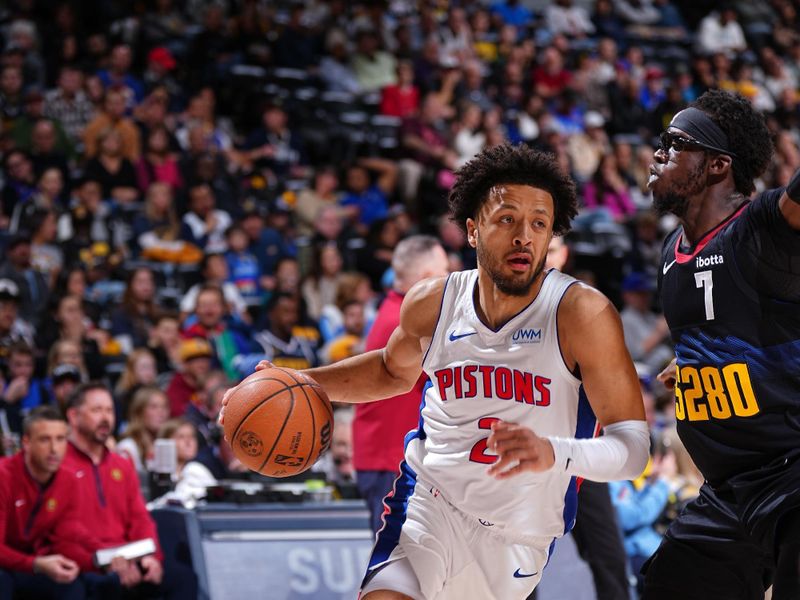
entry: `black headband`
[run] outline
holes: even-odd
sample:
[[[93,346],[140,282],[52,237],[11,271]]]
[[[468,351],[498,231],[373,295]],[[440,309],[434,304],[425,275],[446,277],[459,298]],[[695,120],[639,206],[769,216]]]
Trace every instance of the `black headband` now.
[[[681,130],[692,136],[696,140],[702,144],[710,148],[731,156],[737,156],[729,148],[729,144],[727,136],[717,124],[703,111],[694,107],[689,107],[676,114],[671,121],[670,126]]]

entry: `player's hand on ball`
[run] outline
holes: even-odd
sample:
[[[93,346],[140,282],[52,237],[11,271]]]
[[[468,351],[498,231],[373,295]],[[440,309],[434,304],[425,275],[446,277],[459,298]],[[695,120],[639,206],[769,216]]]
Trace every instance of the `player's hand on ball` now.
[[[505,479],[526,471],[537,472],[545,471],[551,468],[555,462],[554,451],[549,440],[538,436],[530,429],[517,424],[498,420],[492,424],[491,433],[487,441],[488,448],[498,454],[498,460],[488,469],[488,473],[498,479]]]
[[[224,417],[225,409],[233,392],[237,389],[238,385],[230,388],[224,394],[222,401],[222,406],[219,413],[217,421],[219,425],[224,427]],[[261,360],[256,366],[254,372],[273,367],[272,363],[267,360]],[[226,436],[223,436],[225,440],[230,442]]]

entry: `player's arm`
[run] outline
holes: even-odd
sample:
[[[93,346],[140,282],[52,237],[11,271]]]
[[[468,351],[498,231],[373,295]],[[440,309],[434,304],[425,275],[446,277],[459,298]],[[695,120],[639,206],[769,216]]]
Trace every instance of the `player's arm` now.
[[[604,296],[592,288],[578,284],[569,288],[560,306],[558,318],[562,354],[569,369],[578,367],[589,402],[605,433],[602,437],[591,439],[559,438],[541,438],[529,429],[511,423],[495,422],[488,444],[501,457],[490,469],[490,474],[503,478],[524,471],[539,471],[554,469],[595,481],[633,479],[641,473],[647,463],[649,446],[649,434],[644,418],[644,408],[637,374],[625,345],[621,322],[615,308]]]
[[[303,371],[322,386],[332,401],[352,403],[368,402],[395,396],[411,390],[421,374],[423,356],[431,338],[438,319],[445,282],[445,278],[436,278],[421,281],[411,288],[404,298],[401,309],[400,324],[390,337],[385,348],[368,352],[330,365]]]
[[[779,207],[783,216],[789,225],[795,230],[800,230],[800,170],[795,172],[779,202]]]

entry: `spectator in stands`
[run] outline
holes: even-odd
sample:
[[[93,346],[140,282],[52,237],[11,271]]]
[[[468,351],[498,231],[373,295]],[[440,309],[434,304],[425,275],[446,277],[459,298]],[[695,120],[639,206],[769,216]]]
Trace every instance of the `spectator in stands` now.
[[[419,109],[420,99],[419,89],[414,83],[414,72],[413,63],[408,60],[403,60],[397,63],[397,83],[383,88],[381,94],[380,112],[385,115],[403,118],[413,117]]]
[[[250,321],[247,311],[247,304],[241,293],[234,283],[230,281],[230,272],[225,255],[218,253],[205,253],[200,264],[200,272],[202,276],[202,281],[192,286],[182,298],[180,302],[181,320],[185,320],[190,315],[195,312],[198,294],[205,285],[215,285],[221,288],[224,296],[227,309],[232,315],[246,323]]]
[[[260,272],[258,260],[249,250],[249,237],[239,222],[230,226],[225,234],[227,247],[225,258],[228,268],[228,276],[227,281],[235,286],[248,306],[259,307],[263,298],[263,291],[260,285]]]
[[[160,498],[153,501],[152,506],[157,507],[170,502],[178,502],[186,508],[194,508],[198,501],[206,496],[207,487],[216,485],[217,481],[209,469],[197,460],[198,448],[198,433],[193,423],[183,418],[167,421],[161,428],[158,434],[158,439],[170,439],[175,442],[176,450],[176,469],[174,474],[175,488]]]
[[[382,288],[382,277],[390,266],[394,248],[400,240],[400,232],[396,222],[393,218],[384,218],[373,222],[366,237],[366,244],[356,253],[356,266],[358,270],[368,276],[374,291],[379,292]]]
[[[14,345],[25,344],[33,348],[34,340],[34,330],[30,323],[19,317],[19,305],[21,298],[19,287],[12,279],[0,279],[0,372],[7,367],[7,361],[10,350]]]
[[[59,210],[62,203],[62,195],[64,188],[64,181],[60,169],[53,167],[45,169],[37,178],[35,194],[31,197],[30,201],[21,203],[14,207],[9,226],[9,231],[15,233],[24,231],[29,232],[33,230],[34,224],[34,213],[38,210]]]
[[[32,235],[31,242],[31,263],[34,268],[45,276],[48,286],[52,289],[54,288],[60,272],[64,264],[64,255],[59,245],[55,244],[57,237],[58,213],[51,209],[37,209],[31,216],[30,223]]]
[[[140,386],[133,395],[132,400],[126,413],[127,426],[122,438],[116,446],[115,451],[131,461],[138,476],[141,491],[144,498],[149,498],[149,476],[154,456],[154,441],[161,427],[169,418],[169,401],[165,393],[158,388],[151,385]]]
[[[3,122],[3,131],[8,132],[16,120],[21,116],[23,107],[23,89],[24,81],[22,72],[18,65],[5,65],[0,72],[0,116]]]
[[[352,68],[362,90],[366,92],[378,91],[385,87],[396,83],[396,60],[392,54],[380,49],[380,39],[373,29],[365,27],[356,32],[356,51],[352,59]]]
[[[350,54],[346,35],[338,29],[334,29],[328,32],[325,40],[326,54],[321,58],[319,66],[319,74],[327,90],[335,92],[343,92],[353,94],[359,94],[362,90],[359,82],[350,64]]]
[[[374,293],[368,277],[362,273],[353,271],[343,273],[339,280],[335,298],[333,303],[323,305],[319,321],[319,325],[323,340],[327,342],[342,334],[344,330],[343,314],[338,307],[345,305],[354,300],[362,303],[365,307],[366,312],[367,330],[371,325],[376,314]]]
[[[29,147],[35,172],[40,174],[49,168],[56,168],[60,171],[62,178],[65,182],[69,181],[69,168],[68,161],[73,153],[73,147],[58,121],[46,118],[38,118],[27,133],[25,147]]]
[[[0,225],[7,227],[10,218],[15,207],[23,203],[31,202],[36,192],[36,181],[32,162],[28,154],[21,150],[12,149],[3,156],[3,173],[5,179],[2,192],[2,221]]]
[[[43,381],[34,375],[35,362],[33,348],[23,344],[19,344],[10,348],[7,362],[6,380],[3,385],[0,395],[0,410],[4,410],[11,431],[18,434],[22,433],[22,420],[33,409],[43,404],[47,404],[49,399],[47,391]]]
[[[117,87],[124,93],[127,108],[130,109],[141,101],[144,96],[144,87],[141,81],[130,73],[133,57],[132,49],[126,44],[118,44],[112,49],[108,68],[100,70],[97,74],[106,89]]]
[[[601,114],[595,111],[587,111],[583,118],[584,132],[572,135],[567,142],[567,148],[575,176],[581,181],[586,181],[595,174],[603,156],[609,153],[611,148],[607,135],[604,128],[605,120]]]
[[[226,212],[216,208],[216,200],[212,190],[207,184],[198,184],[189,188],[189,211],[184,215],[181,236],[184,240],[193,244],[207,252],[219,252],[225,250],[224,234],[232,222],[230,215]]]
[[[149,349],[140,346],[133,349],[127,356],[123,372],[120,376],[114,389],[114,394],[116,413],[116,419],[121,431],[125,431],[124,426],[127,421],[132,397],[139,389],[143,387],[156,385],[158,373],[155,357]]]
[[[422,376],[412,390],[406,394],[378,403],[361,404],[356,407],[353,425],[353,461],[356,471],[356,482],[362,497],[366,500],[370,513],[370,523],[374,532],[380,528],[383,509],[382,500],[392,488],[392,484],[397,475],[403,451],[402,437],[419,422],[419,402],[425,380]],[[428,236],[412,236],[400,242],[392,259],[394,278],[393,287],[380,307],[373,326],[366,340],[365,350],[384,347],[394,329],[399,325],[401,304],[404,296],[414,284],[428,277],[442,277],[447,274],[448,262],[444,249],[435,238]]]
[[[297,175],[303,171],[300,167],[306,164],[305,145],[301,135],[298,131],[289,127],[289,121],[287,113],[280,105],[273,103],[265,107],[262,114],[262,125],[250,133],[245,142],[244,148],[248,151],[247,157],[257,167],[267,169],[281,180],[287,177]]]
[[[98,133],[96,152],[87,162],[85,172],[86,177],[100,182],[104,200],[113,201],[119,204],[129,204],[135,202],[139,197],[139,190],[137,185],[136,172],[133,163],[123,152],[123,139],[118,130],[111,128],[105,128]]]
[[[300,325],[300,301],[296,295],[284,292],[276,292],[270,299],[266,308],[266,313],[268,320],[267,327],[255,335],[255,340],[262,348],[266,359],[270,361],[276,366],[282,366],[294,369],[303,369],[315,366],[319,363],[317,353],[320,340],[319,331],[313,327]]]
[[[138,160],[141,150],[140,133],[133,120],[125,116],[126,108],[126,98],[123,88],[112,87],[106,91],[103,112],[97,115],[88,123],[83,132],[84,152],[87,159],[94,158],[98,153],[102,133],[109,129],[116,131],[119,136],[119,155],[132,162]]]
[[[29,234],[23,232],[15,235],[7,244],[5,248],[5,259],[0,265],[0,278],[12,280],[16,285],[19,295],[19,314],[25,320],[35,325],[39,323],[40,314],[47,304],[49,297],[49,288],[46,278],[31,265],[31,239]]]
[[[197,428],[199,447],[197,460],[205,464],[216,478],[225,478],[228,473],[228,465],[231,460],[230,447],[223,441],[221,429],[217,421],[221,407],[222,396],[229,386],[230,382],[222,370],[214,370],[207,375],[203,383],[198,402],[189,405],[183,416]],[[227,456],[224,456],[223,445],[227,451]]]
[[[80,572],[93,569],[92,556],[95,546],[84,523],[78,478],[62,465],[67,448],[67,423],[55,408],[44,406],[36,409],[26,418],[22,440],[23,450],[0,464],[0,599],[7,600],[18,597],[59,600],[82,600],[85,596],[84,584],[78,577]]]
[[[631,570],[637,577],[637,590],[641,593],[644,579],[640,573],[641,567],[660,545],[663,536],[656,530],[655,525],[665,510],[676,489],[677,462],[674,453],[668,451],[653,458],[641,478],[634,481],[609,481],[609,490],[623,533],[625,550],[630,562]]]
[[[339,178],[335,167],[326,165],[315,170],[313,182],[313,187],[305,188],[298,193],[296,202],[293,208],[298,235],[303,236],[313,235],[314,230],[314,221],[322,208],[332,206],[338,206],[342,194],[339,189]],[[349,209],[342,209],[341,214],[345,215],[351,210],[356,211],[354,206]]]
[[[60,68],[57,86],[45,93],[44,114],[47,118],[58,120],[62,124],[73,145],[81,141],[84,129],[93,117],[94,109],[82,88],[83,82],[83,74],[81,70],[70,64],[65,64]]]
[[[342,312],[343,331],[339,336],[335,337],[323,346],[318,353],[321,364],[330,364],[363,353],[366,332],[365,311],[365,305],[357,300],[353,299],[343,305],[336,307]]]
[[[621,176],[617,168],[616,157],[612,154],[605,154],[600,160],[597,168],[592,177],[586,184],[584,188],[584,205],[586,209],[595,212],[605,212],[609,218],[619,222],[627,221],[635,212],[636,208],[631,199],[628,186]]]
[[[49,375],[52,403],[61,413],[65,418],[68,400],[74,391],[81,382],[82,378],[79,368],[71,364],[64,363],[56,365],[52,370]]]
[[[157,126],[150,129],[145,138],[145,145],[143,154],[136,164],[137,181],[139,189],[142,193],[146,192],[152,183],[158,182],[168,184],[173,191],[178,191],[184,186],[177,155],[172,152],[170,146],[170,137],[166,127]]]
[[[71,366],[78,370],[79,374],[79,382],[84,382],[89,380],[89,373],[82,353],[80,344],[70,339],[61,339],[52,344],[47,354],[47,371],[52,381],[55,376],[55,371],[57,367],[65,365]]]
[[[160,375],[174,371],[180,363],[180,347],[181,343],[179,321],[175,315],[165,311],[158,316],[147,343],[147,347],[156,358],[157,370]]]
[[[700,24],[698,35],[698,43],[700,50],[708,54],[713,54],[718,52],[727,53],[737,53],[743,51],[747,48],[747,43],[741,26],[738,22],[736,12],[731,4],[726,4],[717,12],[713,12],[704,17]]]
[[[135,216],[133,224],[133,236],[132,244],[141,254],[142,258],[161,261],[172,256],[167,253],[170,248],[178,252],[175,242],[179,241],[181,225],[175,209],[173,191],[169,184],[162,182],[152,182],[146,190],[144,208],[143,212]]]
[[[204,380],[212,368],[213,350],[208,341],[202,338],[190,338],[182,341],[180,347],[180,365],[179,370],[175,372],[167,388],[166,393],[170,402],[170,416],[175,417],[184,415],[188,406],[198,401],[198,394]]]
[[[594,33],[595,28],[586,10],[583,6],[573,6],[572,0],[558,0],[553,4],[548,6],[545,12],[545,17],[549,31],[554,34],[563,34],[572,39],[579,38],[583,38]]]
[[[491,4],[491,12],[498,17],[505,24],[521,27],[525,27],[531,23],[534,16],[532,11],[524,3],[519,0],[502,0]]]
[[[105,360],[100,351],[102,345],[104,349],[109,338],[107,332],[97,328],[87,320],[83,310],[81,298],[73,296],[65,296],[54,301],[43,325],[39,328],[36,346],[40,348],[51,348],[56,341],[71,341],[77,346],[87,368],[89,376],[99,378],[105,376]],[[65,362],[61,359],[55,359],[55,363]]]
[[[135,348],[145,346],[150,334],[150,330],[154,325],[159,309],[155,296],[156,290],[153,272],[147,268],[140,267],[135,269],[130,273],[120,306],[111,315],[111,322],[110,333],[122,347],[124,352],[128,353]]]
[[[317,322],[322,314],[323,307],[334,303],[337,293],[339,284],[343,276],[343,260],[338,247],[333,241],[324,244],[316,245],[313,249],[314,253],[309,272],[301,285],[301,290],[308,316]]]
[[[288,20],[274,44],[275,62],[281,66],[296,69],[306,69],[316,63],[315,56],[317,49],[317,37],[314,31],[309,29],[305,20],[305,8],[303,4],[297,4],[289,7]]]
[[[68,404],[67,415],[70,426],[69,442],[65,466],[76,473],[85,513],[80,522],[91,525],[101,547],[112,547],[147,538],[152,539],[156,546],[156,552],[137,559],[113,559],[110,568],[111,575],[87,579],[87,588],[101,597],[117,596],[123,589],[134,588],[145,597],[160,596],[172,599],[196,598],[196,580],[192,570],[176,562],[165,572],[155,523],[147,512],[139,490],[138,478],[132,464],[128,459],[108,451],[106,444],[114,428],[113,400],[107,388],[102,383],[90,382],[79,387]]]
[[[655,282],[645,274],[634,272],[625,277],[622,283],[622,295],[624,306],[620,313],[623,326],[626,344],[634,361],[643,365],[647,370],[648,375],[657,374],[675,356],[668,338],[669,333],[666,321],[663,316],[654,312],[651,308],[655,286]]]
[[[397,176],[397,168],[392,161],[374,158],[362,158],[352,165],[348,167],[346,177],[346,190],[340,201],[342,207],[353,207],[353,224],[365,231],[377,220],[388,217],[389,199],[393,193]],[[375,183],[371,182],[374,175]]]
[[[449,148],[448,139],[440,127],[447,108],[438,94],[430,93],[424,98],[419,115],[405,120],[401,130],[401,145],[403,149],[403,159],[398,163],[399,171],[399,186],[402,199],[413,213],[417,207],[416,198],[421,179],[427,170],[436,173],[443,169],[454,169],[457,164],[457,155]]]
[[[89,177],[83,177],[74,182],[72,195],[66,212],[59,217],[58,224],[58,240],[63,244],[72,241],[72,245],[76,248],[88,245],[95,241],[110,241],[111,233],[109,224],[110,212],[107,206],[103,202],[103,193],[100,181]],[[75,257],[68,252],[67,256],[68,262]]]
[[[208,341],[212,346],[216,361],[231,379],[239,379],[246,370],[243,365],[249,355],[259,353],[258,345],[251,339],[249,328],[238,320],[231,318],[225,300],[224,294],[219,286],[211,284],[204,284],[198,291],[193,323],[184,325],[182,334],[184,338],[200,338]]]

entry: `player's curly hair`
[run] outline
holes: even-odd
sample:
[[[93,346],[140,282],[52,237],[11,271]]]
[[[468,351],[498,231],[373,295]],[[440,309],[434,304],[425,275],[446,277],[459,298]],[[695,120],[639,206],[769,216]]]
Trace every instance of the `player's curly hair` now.
[[[738,155],[733,159],[732,166],[734,184],[737,191],[748,197],[755,189],[754,180],[764,172],[770,162],[773,151],[772,140],[763,115],[754,108],[749,100],[740,95],[720,90],[708,90],[691,105],[706,113],[722,130],[727,135],[730,149]]]
[[[553,229],[555,235],[562,235],[569,231],[571,219],[577,214],[577,200],[575,184],[557,163],[553,155],[537,151],[523,145],[504,144],[485,149],[456,172],[456,181],[450,192],[448,200],[453,219],[466,233],[466,220],[470,218],[475,219],[482,206],[487,199],[489,190],[494,186],[502,184],[516,184],[527,185],[547,191],[551,194],[554,200],[555,215]]]

